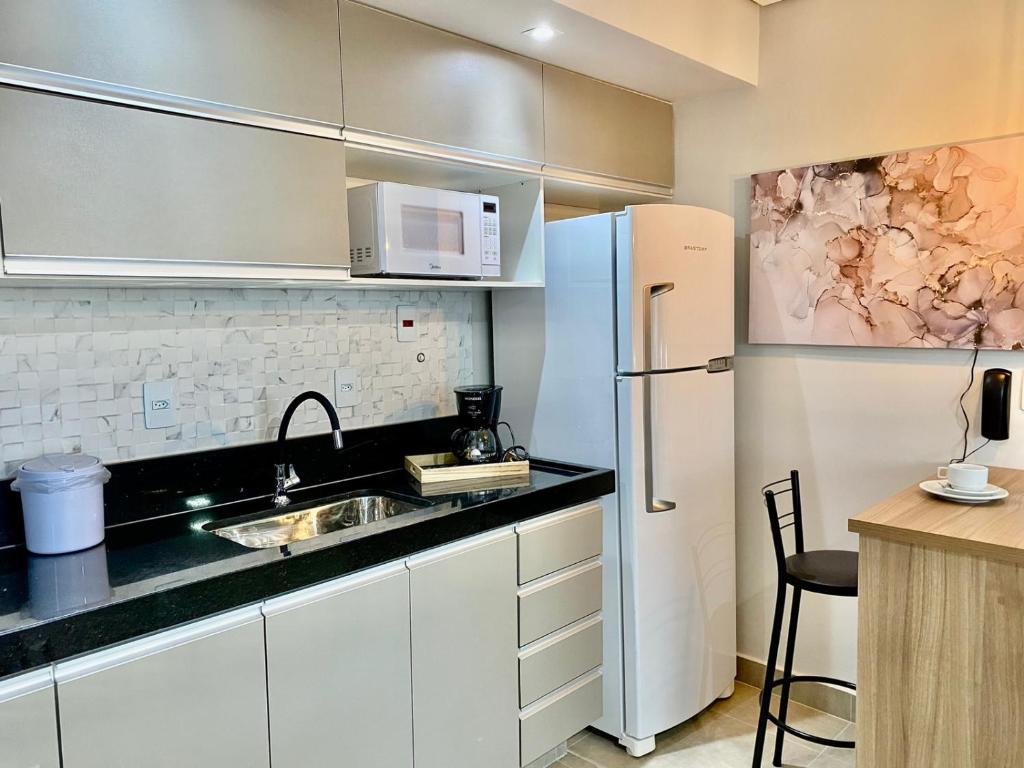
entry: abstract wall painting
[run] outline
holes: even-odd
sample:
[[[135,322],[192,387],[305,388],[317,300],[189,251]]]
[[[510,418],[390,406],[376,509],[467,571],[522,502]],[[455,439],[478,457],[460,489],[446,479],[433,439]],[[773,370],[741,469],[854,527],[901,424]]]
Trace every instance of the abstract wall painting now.
[[[749,340],[753,343],[807,344],[918,348],[1024,349],[1024,136],[1008,138],[756,174],[752,176]]]

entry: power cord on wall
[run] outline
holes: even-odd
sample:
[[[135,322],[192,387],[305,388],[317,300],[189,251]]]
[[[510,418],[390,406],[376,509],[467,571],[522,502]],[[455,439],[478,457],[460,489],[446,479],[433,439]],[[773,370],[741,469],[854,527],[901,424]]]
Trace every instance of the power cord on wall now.
[[[949,463],[963,463],[968,458],[986,446],[990,441],[989,439],[968,453],[970,422],[968,414],[964,405],[964,399],[973,386],[975,378],[975,370],[980,350],[977,346],[975,348],[971,358],[970,375],[968,385],[959,397],[959,406],[965,421],[965,426],[963,436],[963,450],[960,459],[952,458]]]

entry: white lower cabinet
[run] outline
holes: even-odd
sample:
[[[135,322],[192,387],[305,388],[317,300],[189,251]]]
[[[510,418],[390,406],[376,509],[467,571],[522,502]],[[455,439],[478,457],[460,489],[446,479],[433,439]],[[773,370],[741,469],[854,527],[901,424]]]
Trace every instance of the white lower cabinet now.
[[[517,636],[517,550],[515,533],[508,529],[432,550],[408,561],[411,578],[414,745],[416,768],[515,768],[519,767]]]
[[[601,715],[601,648],[599,518],[586,504],[517,528],[501,529],[209,619],[203,620],[0,682],[0,768],[270,768],[349,768],[517,768],[541,757]]]
[[[50,668],[31,672],[0,682],[0,768],[57,768],[60,764],[57,728],[57,717],[52,673]]]
[[[267,723],[267,697],[262,616],[257,606],[194,623],[55,666],[63,768],[224,768],[270,768]]]
[[[313,766],[358,766],[362,768],[409,768],[413,765],[412,698],[410,631],[409,572],[401,561],[266,602],[265,607],[271,755],[274,768],[309,768]]]

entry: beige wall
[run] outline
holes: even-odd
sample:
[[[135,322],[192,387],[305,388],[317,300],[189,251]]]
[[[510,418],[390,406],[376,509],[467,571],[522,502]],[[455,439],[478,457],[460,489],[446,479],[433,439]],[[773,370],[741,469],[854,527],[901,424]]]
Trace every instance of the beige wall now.
[[[739,647],[742,654],[764,660],[775,585],[767,525],[757,489],[795,466],[804,472],[809,546],[856,548],[856,538],[845,530],[848,516],[925,476],[958,452],[962,424],[955,403],[967,380],[968,351],[907,351],[746,345],[747,175],[754,171],[877,154],[889,151],[1024,132],[1024,2],[1017,0],[788,0],[761,10],[759,86],[704,97],[677,106],[677,187],[680,201],[725,210],[737,219],[737,514],[739,569]],[[801,670],[855,678],[855,602],[812,597],[804,601],[796,665]],[[1020,412],[1024,353],[982,353],[978,370],[999,365],[1015,372],[1012,439],[976,454],[982,462],[1024,467],[1024,413]],[[976,387],[968,401],[968,411],[976,415]]]
[[[555,0],[560,4],[749,83],[758,82],[758,6],[749,0],[644,0],[640,2],[624,2],[620,0]]]

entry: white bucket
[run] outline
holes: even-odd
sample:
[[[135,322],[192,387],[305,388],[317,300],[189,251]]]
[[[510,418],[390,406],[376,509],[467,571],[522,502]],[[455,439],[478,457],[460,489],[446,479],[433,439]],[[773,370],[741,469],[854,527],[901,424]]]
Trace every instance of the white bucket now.
[[[11,487],[21,493],[27,550],[36,554],[60,554],[82,550],[96,545],[104,540],[104,517],[103,486],[111,475],[97,458],[81,454],[48,454],[22,464]]]

